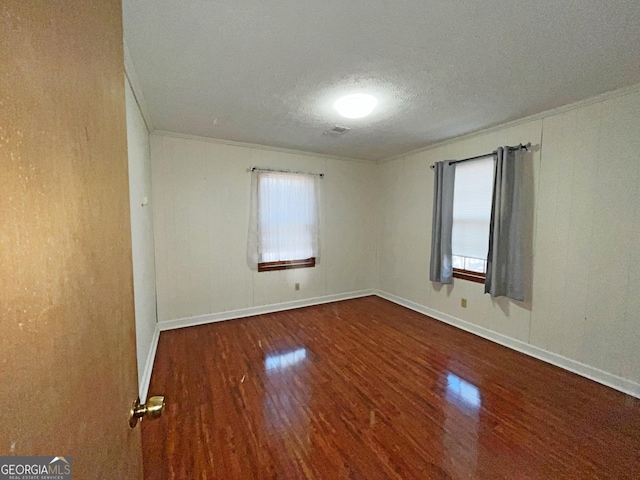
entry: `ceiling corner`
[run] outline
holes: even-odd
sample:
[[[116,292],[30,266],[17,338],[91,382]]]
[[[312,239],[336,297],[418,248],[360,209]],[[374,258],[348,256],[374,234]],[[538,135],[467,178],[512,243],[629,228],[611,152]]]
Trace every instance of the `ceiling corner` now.
[[[140,110],[148,131],[152,133],[154,129],[149,110],[143,94],[140,82],[137,75],[125,40],[123,38],[124,62],[125,74],[128,80]]]

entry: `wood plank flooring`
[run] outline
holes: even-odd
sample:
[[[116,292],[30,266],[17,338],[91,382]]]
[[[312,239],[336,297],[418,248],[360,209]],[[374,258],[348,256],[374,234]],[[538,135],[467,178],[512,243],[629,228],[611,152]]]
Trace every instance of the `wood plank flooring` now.
[[[166,394],[167,412],[159,421],[142,423],[145,479],[443,479],[456,478],[519,479],[640,478],[640,400],[490,342],[376,297],[358,299],[166,332],[160,338],[149,394]]]

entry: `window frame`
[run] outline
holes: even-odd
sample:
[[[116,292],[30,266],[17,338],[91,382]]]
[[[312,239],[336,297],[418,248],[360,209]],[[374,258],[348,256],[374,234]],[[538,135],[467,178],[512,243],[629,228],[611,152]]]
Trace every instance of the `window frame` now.
[[[302,268],[306,268],[315,267],[316,261],[316,257],[310,257],[310,258],[298,260],[275,261],[273,262],[258,262],[258,272],[262,272],[282,270]]]
[[[453,277],[458,279],[470,281],[472,282],[484,284],[486,281],[486,274],[480,274],[477,272],[472,272],[467,270],[453,269]]]
[[[463,268],[453,268],[453,277],[462,279],[478,283],[485,283],[486,276],[487,260],[482,260],[484,263],[484,271],[480,272]],[[463,258],[463,263],[465,259],[472,259],[472,257],[468,257],[460,255],[452,255],[456,257]],[[474,260],[480,260],[479,258]]]
[[[456,278],[473,282],[480,283],[484,284],[486,280],[486,273],[473,272],[473,271],[461,269],[453,268],[453,278]]]

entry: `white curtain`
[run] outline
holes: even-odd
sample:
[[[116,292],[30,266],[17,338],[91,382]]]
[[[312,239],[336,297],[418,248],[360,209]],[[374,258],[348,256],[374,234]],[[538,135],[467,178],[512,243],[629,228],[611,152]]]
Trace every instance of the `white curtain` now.
[[[259,171],[255,170],[252,174],[250,223],[248,249],[248,263],[252,269],[257,270],[258,264],[265,262],[300,260],[314,257],[319,263],[319,203],[320,177],[316,175],[280,172]]]

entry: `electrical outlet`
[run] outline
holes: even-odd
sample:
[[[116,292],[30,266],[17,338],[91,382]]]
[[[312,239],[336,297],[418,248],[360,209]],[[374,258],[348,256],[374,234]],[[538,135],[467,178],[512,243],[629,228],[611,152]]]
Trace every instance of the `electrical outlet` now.
[[[467,308],[467,299],[463,298],[461,300],[461,307],[463,308]]]
[[[295,283],[295,289],[296,291],[300,290],[300,285],[299,283]]]

